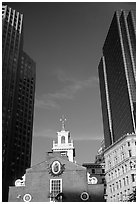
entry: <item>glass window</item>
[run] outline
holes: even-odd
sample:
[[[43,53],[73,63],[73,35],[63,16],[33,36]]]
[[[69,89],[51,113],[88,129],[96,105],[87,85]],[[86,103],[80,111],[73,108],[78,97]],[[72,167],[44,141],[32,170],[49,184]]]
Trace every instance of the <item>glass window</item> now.
[[[122,174],[124,174],[125,173],[124,168],[124,166],[122,166]]]
[[[135,181],[136,177],[135,179],[136,175],[135,174],[131,174],[132,178],[132,182],[136,182]]]
[[[130,150],[128,150],[129,154],[129,157],[132,157],[132,151]]]
[[[125,177],[124,179],[123,177],[124,187],[126,184]]]
[[[65,143],[65,136],[62,136],[61,139],[61,143]]]
[[[114,183],[113,185],[112,183],[113,191],[115,191]]]
[[[112,194],[112,186],[110,184],[110,191]]]
[[[102,169],[102,173],[105,173],[105,169]]]
[[[128,146],[130,146],[130,141],[127,142]]]
[[[92,173],[95,174],[95,169],[92,169]]]
[[[58,198],[58,194],[62,192],[62,179],[50,179],[50,201],[62,201],[62,199],[60,195]]]
[[[121,186],[121,180],[119,180],[119,186],[121,189],[122,184]]]
[[[127,175],[126,177],[127,185],[129,185],[129,179]]]
[[[118,189],[119,188],[118,183],[117,181],[116,183],[116,188]]]

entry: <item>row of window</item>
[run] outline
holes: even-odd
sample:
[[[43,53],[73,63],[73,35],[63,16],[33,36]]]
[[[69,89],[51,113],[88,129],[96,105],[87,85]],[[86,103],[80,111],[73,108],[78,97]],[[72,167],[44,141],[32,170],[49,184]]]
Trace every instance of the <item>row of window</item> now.
[[[130,189],[128,189],[123,192],[118,193],[115,195],[114,193],[114,195],[110,197],[110,201],[114,202],[118,202],[125,201],[126,200],[128,193],[129,195]]]
[[[107,156],[107,159],[111,159],[112,155],[113,157],[117,155],[118,155],[118,153],[123,151],[125,149],[126,151],[126,147],[130,147],[132,144],[132,140],[130,141],[128,141],[120,146],[120,147],[115,150],[110,154]],[[135,144],[136,146],[136,142],[135,140]]]
[[[129,177],[128,176],[124,177],[122,180],[118,180],[115,184],[113,182],[113,184],[109,186],[110,190],[110,193],[112,193],[121,188],[124,186],[129,185]]]
[[[125,152],[122,152],[122,153],[115,156],[113,160],[109,159],[111,160],[107,160],[109,161],[105,164],[107,164],[106,169],[110,169],[115,165],[122,161],[126,158],[128,157],[132,157],[133,155],[132,156],[132,151],[133,150],[129,149]]]
[[[130,184],[132,181],[132,183],[136,181],[136,174],[131,174],[131,178],[130,178],[127,176],[122,179],[121,179],[117,181],[116,182],[116,183],[111,184],[113,185],[109,185],[110,193],[113,193],[117,190],[121,189],[121,188],[126,186]]]
[[[132,161],[130,161],[130,162],[126,164],[121,166],[110,173],[107,174],[107,181],[109,182],[118,177],[121,175],[125,174],[127,172],[132,169],[135,169],[136,167],[136,165],[134,161],[132,166]]]

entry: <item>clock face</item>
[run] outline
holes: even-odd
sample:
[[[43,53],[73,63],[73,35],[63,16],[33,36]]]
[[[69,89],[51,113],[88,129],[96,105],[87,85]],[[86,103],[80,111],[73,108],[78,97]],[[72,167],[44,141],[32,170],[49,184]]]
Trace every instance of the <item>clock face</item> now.
[[[52,173],[55,174],[59,174],[59,173],[61,170],[61,165],[59,161],[54,161],[52,164]]]

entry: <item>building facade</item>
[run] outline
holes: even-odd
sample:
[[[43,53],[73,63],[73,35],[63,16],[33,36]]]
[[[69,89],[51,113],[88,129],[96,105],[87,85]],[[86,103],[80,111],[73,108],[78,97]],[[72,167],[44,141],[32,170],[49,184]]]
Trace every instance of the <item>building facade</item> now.
[[[136,74],[136,39],[135,16],[135,11],[126,11],[122,10],[120,11],[116,11],[112,20],[103,48],[103,55],[100,62],[98,67],[99,75],[100,88],[102,109],[104,134],[105,144],[105,148],[109,147],[109,146],[115,142],[120,138],[127,133],[135,133],[136,127]]]
[[[102,166],[98,166],[100,170],[99,173],[97,171],[97,176],[92,178],[99,179],[94,183],[94,179],[91,182],[91,175],[85,166],[82,166],[74,162],[74,158],[73,154],[74,150],[73,141],[71,143],[71,137],[70,139],[69,131],[65,131],[65,119],[62,118],[62,129],[58,133],[58,139],[57,144],[53,142],[53,146],[52,151],[47,153],[45,161],[39,163],[26,170],[26,174],[23,177],[23,179],[19,179],[15,181],[15,186],[10,187],[9,196],[9,202],[69,202],[88,202],[103,201],[104,195],[104,185],[100,176],[102,172],[100,168]]]
[[[88,183],[87,176],[87,172],[86,168],[73,162],[68,161],[68,156],[62,155],[58,152],[48,152],[45,161],[42,162],[28,169],[27,170],[24,179],[20,181],[16,181],[16,187],[10,187],[9,194],[9,202],[67,202],[88,202],[103,201],[104,190],[102,184],[96,184]]]
[[[136,32],[135,15],[135,11],[129,11],[121,10],[115,12],[103,47],[103,55],[100,62],[98,67],[100,88],[103,123],[104,134],[105,148],[104,152],[105,168],[105,177],[107,186],[106,193],[107,198],[107,202],[123,201],[127,201],[129,195],[133,192],[133,188],[135,188],[135,178],[136,174],[135,169],[135,162],[136,150],[135,146],[136,118]]]
[[[2,181],[3,201],[7,201],[8,197],[8,191],[9,185],[13,185],[16,179],[20,178],[24,175],[26,168],[29,168],[31,163],[31,152],[32,140],[33,118],[34,105],[35,87],[35,63],[23,50],[23,15],[16,11],[4,5],[2,8],[2,72],[2,151],[3,155],[2,160]]]
[[[106,177],[105,175],[107,186],[106,192],[107,196],[107,202],[120,202],[127,201],[130,195],[136,187],[136,135],[134,134],[126,134],[112,145],[105,151],[105,163]]]
[[[83,163],[82,167],[83,166],[86,167],[89,179],[90,181],[91,179],[93,180],[89,182],[95,182],[95,184],[104,184],[105,182],[105,167],[103,163],[103,165],[92,163]]]

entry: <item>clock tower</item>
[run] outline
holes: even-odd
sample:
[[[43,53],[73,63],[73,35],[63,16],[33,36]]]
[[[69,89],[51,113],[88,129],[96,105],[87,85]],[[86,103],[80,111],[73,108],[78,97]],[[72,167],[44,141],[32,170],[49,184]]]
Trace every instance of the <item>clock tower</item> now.
[[[59,152],[62,154],[60,155],[67,156],[69,160],[69,161],[74,162],[76,161],[74,161],[75,153],[75,149],[73,143],[73,141],[70,136],[70,132],[65,130],[65,123],[66,119],[63,115],[62,118],[60,120],[62,124],[62,126],[61,131],[57,132],[57,141],[53,141],[53,146],[52,148],[53,152]]]

